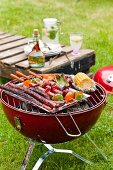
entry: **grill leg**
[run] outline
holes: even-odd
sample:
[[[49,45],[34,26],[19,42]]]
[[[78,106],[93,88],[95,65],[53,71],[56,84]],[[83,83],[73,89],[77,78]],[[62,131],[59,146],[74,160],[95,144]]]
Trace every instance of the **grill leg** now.
[[[48,148],[48,151],[43,155],[39,158],[32,170],[38,170],[41,165],[46,158],[50,155],[55,152],[58,153],[66,153],[74,155],[76,157],[82,161],[84,161],[86,163],[90,164],[92,163],[88,160],[87,160],[76,153],[74,151],[70,150],[58,149],[54,148],[49,144],[44,144],[45,147]]]
[[[21,166],[20,170],[25,170],[28,164],[28,162],[29,160],[35,145],[35,142],[31,140],[30,139],[30,144],[29,145],[25,156]]]
[[[98,151],[103,157],[106,161],[107,159],[107,158],[101,150],[99,147],[98,149],[98,147],[95,143],[89,136],[90,135],[86,134],[87,137],[90,141],[95,147]]]

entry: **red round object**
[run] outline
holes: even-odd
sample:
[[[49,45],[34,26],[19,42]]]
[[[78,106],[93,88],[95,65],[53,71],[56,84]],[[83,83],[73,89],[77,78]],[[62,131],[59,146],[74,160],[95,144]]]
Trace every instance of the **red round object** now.
[[[79,128],[81,132],[81,136],[82,135],[89,131],[96,122],[98,119],[106,102],[106,98],[107,96],[104,88],[100,85],[96,83],[96,91],[91,93],[90,97],[88,101],[90,100],[91,105],[92,106],[87,109],[83,109],[79,111],[73,110],[72,112],[70,111],[69,110],[66,114],[64,110],[60,113],[54,114],[50,114],[37,112],[28,111],[20,109],[20,106],[22,102],[12,96],[8,96],[5,92],[5,90],[1,91],[1,100],[3,107],[4,112],[6,115],[9,121],[15,129],[19,130],[20,133],[27,137],[37,141],[51,144],[67,142],[77,137],[75,137],[69,136],[62,127],[58,120],[59,119],[62,123],[62,124],[68,132],[69,133],[76,135],[79,133],[73,121],[74,120]],[[19,128],[19,125],[21,125],[21,128]]]
[[[94,80],[95,81],[100,84],[105,88],[107,93],[112,93],[113,95],[113,66],[106,66],[104,67],[99,69],[95,74],[93,78]]]

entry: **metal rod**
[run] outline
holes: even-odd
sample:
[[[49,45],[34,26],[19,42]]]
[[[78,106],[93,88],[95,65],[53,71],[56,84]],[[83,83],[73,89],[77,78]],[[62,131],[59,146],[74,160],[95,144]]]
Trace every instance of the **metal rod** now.
[[[59,153],[66,153],[71,154],[76,157],[82,161],[83,161],[88,164],[92,164],[92,162],[82,157],[78,154],[71,150],[59,149],[57,149],[53,147],[49,144],[44,144],[44,145],[48,150],[46,153],[39,158],[32,170],[38,170],[41,165],[46,158],[53,153],[56,153],[54,152]]]
[[[90,135],[86,134],[87,137],[90,141],[96,148],[101,155],[102,155],[105,160],[107,160],[107,158],[101,150],[95,143],[89,136]]]
[[[73,70],[74,66],[74,61],[71,61],[68,56],[66,51],[62,51],[65,55],[70,64],[70,65]]]
[[[32,153],[35,146],[35,142],[34,141],[30,139],[30,143],[27,150],[26,154],[22,163],[21,166],[20,170],[25,170],[28,164],[28,162]]]
[[[54,60],[59,57],[59,53],[58,55],[55,55],[55,57],[51,57],[49,60],[49,64],[50,66],[53,61]]]
[[[69,136],[73,137],[77,137],[81,136],[81,132],[76,122],[71,114],[69,114],[70,117],[76,128],[78,132],[78,134],[73,134],[75,135],[68,133],[66,129],[58,117],[56,115],[55,117],[61,126],[65,133]]]
[[[96,98],[100,101],[101,101],[100,96],[99,96],[95,93]]]
[[[32,170],[38,170],[41,165],[46,158],[53,153],[53,152],[49,150],[50,151],[48,151],[43,155],[39,158]]]
[[[83,161],[88,164],[92,164],[90,163],[92,162],[84,158],[78,154],[71,150],[58,149],[54,149],[55,152],[60,153],[66,153],[71,154],[76,157],[82,161]]]
[[[91,96],[91,97],[95,103],[96,105],[97,103],[97,102],[93,96]]]

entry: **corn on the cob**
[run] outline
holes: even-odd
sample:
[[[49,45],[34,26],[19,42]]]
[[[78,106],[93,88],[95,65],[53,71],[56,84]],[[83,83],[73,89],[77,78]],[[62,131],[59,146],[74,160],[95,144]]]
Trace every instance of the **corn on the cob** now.
[[[87,89],[87,90],[91,89],[94,85],[94,82],[84,73],[81,72],[77,73],[74,77],[74,83],[79,87],[83,89]]]

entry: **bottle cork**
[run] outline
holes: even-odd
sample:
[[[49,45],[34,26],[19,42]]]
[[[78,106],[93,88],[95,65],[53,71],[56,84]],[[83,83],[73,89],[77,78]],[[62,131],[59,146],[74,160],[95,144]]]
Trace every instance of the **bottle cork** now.
[[[34,29],[33,32],[34,36],[38,36],[38,29]]]

